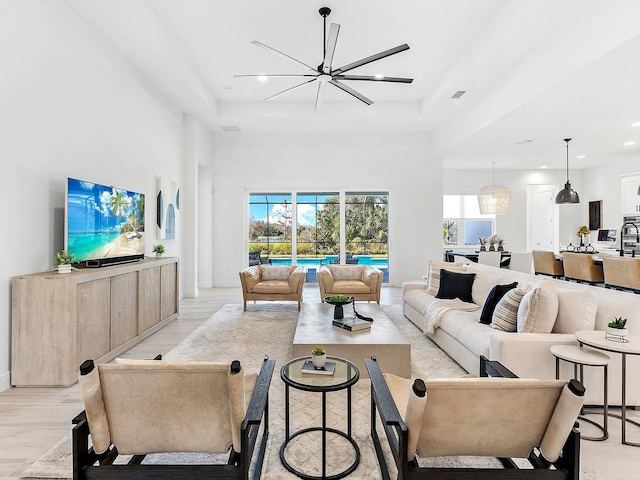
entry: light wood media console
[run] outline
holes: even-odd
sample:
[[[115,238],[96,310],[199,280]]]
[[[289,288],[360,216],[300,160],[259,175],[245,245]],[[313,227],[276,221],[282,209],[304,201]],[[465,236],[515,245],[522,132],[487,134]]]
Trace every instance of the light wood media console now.
[[[12,345],[11,384],[15,386],[69,386],[77,381],[78,366],[86,359],[93,359],[97,362],[108,362],[178,317],[179,293],[178,258],[147,258],[138,262],[99,268],[75,270],[68,274],[49,272],[18,276],[12,279]]]

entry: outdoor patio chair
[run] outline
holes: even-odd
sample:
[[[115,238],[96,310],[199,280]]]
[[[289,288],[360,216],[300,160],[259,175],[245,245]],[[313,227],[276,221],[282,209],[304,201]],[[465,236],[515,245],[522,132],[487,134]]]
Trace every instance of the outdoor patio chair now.
[[[523,379],[515,378],[479,378],[417,379],[413,381],[382,372],[374,358],[364,361],[371,380],[371,433],[383,479],[390,477],[377,425],[379,419],[397,468],[399,480],[414,479],[452,479],[529,478],[577,480],[579,476],[579,451],[580,435],[574,425],[583,403],[585,388],[577,381]],[[500,460],[501,467],[488,468],[420,467],[415,453],[420,451],[420,458],[460,456],[494,457]],[[487,362],[485,358],[480,364],[489,365],[493,375],[515,377],[512,373],[497,362]],[[518,469],[515,458],[523,459],[530,464],[531,469]]]
[[[268,391],[274,368],[275,361],[265,356],[259,374],[245,375],[239,360],[230,363],[207,362],[172,362],[149,360],[121,360],[113,364],[95,365],[91,359],[81,364],[79,380],[86,410],[74,419],[73,435],[73,479],[194,479],[205,478],[248,479],[251,462],[255,452],[254,478],[259,478],[269,432],[268,409]],[[228,454],[228,459],[222,464],[142,464],[148,453],[194,452]],[[125,464],[117,461],[120,455],[132,456]],[[262,427],[262,438],[258,444],[258,431]]]

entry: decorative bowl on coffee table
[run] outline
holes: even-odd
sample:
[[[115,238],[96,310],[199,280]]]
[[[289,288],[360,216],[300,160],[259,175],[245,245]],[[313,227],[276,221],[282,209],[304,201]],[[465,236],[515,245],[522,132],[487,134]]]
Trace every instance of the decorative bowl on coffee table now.
[[[330,304],[335,306],[334,311],[334,319],[340,319],[344,318],[343,305],[345,305],[354,302],[354,297],[349,297],[342,295],[339,296],[335,295],[333,296],[329,296],[324,299],[326,303]]]

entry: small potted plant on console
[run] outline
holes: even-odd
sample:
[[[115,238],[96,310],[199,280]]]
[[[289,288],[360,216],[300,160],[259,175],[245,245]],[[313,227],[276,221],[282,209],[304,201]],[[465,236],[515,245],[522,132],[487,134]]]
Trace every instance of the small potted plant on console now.
[[[152,250],[156,255],[156,257],[161,257],[165,252],[165,246],[162,244],[156,244],[158,245],[154,245]]]
[[[626,338],[628,332],[626,327],[627,319],[620,317],[614,317],[614,319],[608,323],[607,328],[606,334],[606,338],[618,341],[625,342]]]
[[[58,273],[70,273],[72,268],[71,264],[76,262],[75,254],[71,253],[67,253],[66,251],[62,251],[57,253],[53,258],[53,264],[57,266]]]
[[[322,345],[315,345],[311,353],[312,355],[312,361],[315,368],[319,369],[325,366],[326,360],[326,353]]]

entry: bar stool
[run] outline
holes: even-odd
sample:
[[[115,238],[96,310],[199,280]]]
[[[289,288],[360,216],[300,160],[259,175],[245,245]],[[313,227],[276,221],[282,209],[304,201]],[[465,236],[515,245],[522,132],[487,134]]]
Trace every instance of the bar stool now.
[[[608,439],[608,365],[610,361],[610,357],[605,353],[598,351],[584,348],[580,346],[572,345],[556,345],[551,347],[551,352],[556,359],[556,379],[559,379],[560,359],[574,365],[574,377],[583,382],[583,372],[584,366],[604,367],[603,404],[603,424],[601,425],[594,421],[583,416],[577,417],[581,420],[593,425],[602,431],[603,435],[599,437],[593,437],[581,436],[582,439],[596,441],[602,441]],[[596,413],[600,415],[600,412],[582,410],[583,415]],[[579,379],[577,375],[578,366],[580,370]]]

